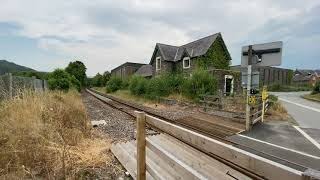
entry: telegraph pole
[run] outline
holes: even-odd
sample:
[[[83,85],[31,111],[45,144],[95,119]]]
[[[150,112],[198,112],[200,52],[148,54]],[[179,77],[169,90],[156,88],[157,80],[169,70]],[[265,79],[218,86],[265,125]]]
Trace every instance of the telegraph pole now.
[[[249,99],[251,86],[252,64],[252,45],[249,45],[248,54],[248,58],[247,75],[247,92],[246,109],[246,129],[247,131],[250,130],[251,126],[251,120],[250,116],[251,116],[250,110],[251,108],[249,104]]]

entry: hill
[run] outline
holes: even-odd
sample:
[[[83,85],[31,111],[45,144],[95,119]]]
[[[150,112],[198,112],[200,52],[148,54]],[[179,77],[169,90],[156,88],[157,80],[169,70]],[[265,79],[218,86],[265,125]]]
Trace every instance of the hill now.
[[[35,70],[32,69],[24,66],[18,65],[14,63],[4,60],[0,60],[0,75],[7,73],[20,72],[25,71],[23,72],[29,71],[30,73],[30,71],[34,72]]]

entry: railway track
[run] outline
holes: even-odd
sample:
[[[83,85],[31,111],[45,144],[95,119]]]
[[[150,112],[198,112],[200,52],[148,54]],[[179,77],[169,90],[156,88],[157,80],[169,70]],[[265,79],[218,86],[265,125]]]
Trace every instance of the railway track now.
[[[146,108],[139,105],[128,102],[105,94],[99,92],[91,89],[85,90],[90,94],[96,98],[112,107],[125,113],[131,116],[135,117],[134,111],[143,111],[150,115],[171,123],[185,128],[203,135],[233,146],[273,161],[289,167],[303,172],[308,169],[308,168],[296,163],[262,152],[257,151],[249,147],[239,144],[233,142],[224,138],[230,135],[236,134],[232,128],[226,127],[222,127],[218,125],[214,128],[213,124],[208,123],[204,125],[195,126],[191,125],[198,119],[193,119],[189,117],[191,119],[183,120],[177,120],[171,119],[162,115],[158,113],[153,112]],[[234,163],[224,159],[214,154],[207,154],[229,166],[234,168],[243,173],[255,179],[264,179],[253,172],[251,172],[236,165]],[[206,121],[201,121],[202,123],[206,123]],[[208,127],[209,124],[213,127]],[[189,145],[194,147],[191,143]],[[158,128],[152,127],[158,130]]]

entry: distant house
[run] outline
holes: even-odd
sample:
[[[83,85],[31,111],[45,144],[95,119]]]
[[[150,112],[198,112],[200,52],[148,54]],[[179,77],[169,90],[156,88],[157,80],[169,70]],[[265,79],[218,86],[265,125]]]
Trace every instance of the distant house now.
[[[156,45],[154,50],[149,64],[152,66],[152,75],[156,76],[163,73],[174,72],[180,72],[184,73],[188,75],[198,66],[204,66],[208,69],[228,69],[231,59],[230,55],[226,46],[223,40],[221,33],[217,33],[210,36],[199,39],[181,46],[176,46],[158,43]]]
[[[141,76],[147,78],[151,78],[152,76],[152,65],[147,64],[142,66],[135,72],[135,75]]]
[[[292,79],[292,70],[283,68],[273,67],[263,67],[257,66],[259,67],[254,67],[253,71],[259,72],[259,84],[260,86],[267,85],[279,84],[282,85],[288,85],[291,83]],[[230,66],[231,70],[246,72],[246,69],[242,67],[240,66],[242,65],[238,65],[234,66]]]
[[[307,85],[314,86],[318,80],[319,82],[320,80],[320,70],[316,70],[302,69],[296,69],[294,73],[293,79],[293,83],[296,85]]]
[[[116,76],[122,78],[120,79],[125,79],[129,77],[135,73],[136,73],[137,70],[144,65],[147,65],[145,64],[129,62],[127,62],[117,67],[112,70],[111,71],[111,76]]]

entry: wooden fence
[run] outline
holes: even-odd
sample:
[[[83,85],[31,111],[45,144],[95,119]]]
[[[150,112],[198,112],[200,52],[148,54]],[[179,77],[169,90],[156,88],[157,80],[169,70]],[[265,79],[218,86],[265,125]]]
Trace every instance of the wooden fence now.
[[[158,118],[148,115],[143,112],[136,112],[137,118],[137,180],[146,180],[146,146],[148,143],[148,139],[146,139],[145,128],[146,124],[148,124],[170,135],[171,135],[185,143],[190,145],[195,148],[213,156],[226,162],[231,165],[247,171],[266,179],[279,179],[302,180],[316,179],[320,177],[320,172],[309,168],[306,171],[302,172],[276,162],[240,149],[236,147],[219,141],[176,125],[162,120]],[[214,174],[212,174],[213,178]]]

